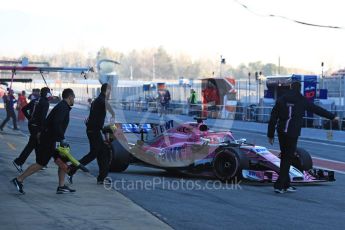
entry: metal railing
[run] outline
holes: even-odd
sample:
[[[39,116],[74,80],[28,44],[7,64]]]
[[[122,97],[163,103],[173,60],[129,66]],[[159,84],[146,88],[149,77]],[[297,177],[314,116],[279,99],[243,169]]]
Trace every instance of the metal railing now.
[[[177,103],[173,102],[169,104],[166,112],[169,114],[176,114],[194,116],[202,116],[217,119],[224,119],[244,121],[252,122],[267,123],[269,122],[272,107],[266,106],[235,106],[231,107],[227,106],[210,106],[202,104],[196,104],[192,105],[185,103]],[[332,113],[340,114],[340,122],[332,122],[329,120],[315,115],[312,117],[304,117],[304,127],[323,129],[329,129],[332,127],[333,130],[345,130],[345,110],[331,110]],[[134,111],[158,113],[160,110],[160,103],[155,101],[111,101],[112,106],[117,109]]]

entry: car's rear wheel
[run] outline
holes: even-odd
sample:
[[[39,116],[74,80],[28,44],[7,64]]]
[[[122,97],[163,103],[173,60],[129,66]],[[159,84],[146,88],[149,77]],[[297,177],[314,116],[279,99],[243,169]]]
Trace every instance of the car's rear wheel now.
[[[123,144],[117,140],[116,139],[112,141],[110,146],[111,156],[110,166],[109,171],[112,172],[121,172],[125,171],[128,167],[130,162],[130,154]]]
[[[227,148],[219,151],[215,157],[213,163],[213,169],[214,173],[219,180],[224,181],[230,181],[235,179],[236,177],[241,175],[241,161],[237,151],[231,148]]]
[[[310,154],[309,153],[309,152],[302,148],[297,148],[296,150],[297,162],[296,162],[292,165],[298,169],[298,170],[303,171],[307,171],[313,168],[313,162]]]

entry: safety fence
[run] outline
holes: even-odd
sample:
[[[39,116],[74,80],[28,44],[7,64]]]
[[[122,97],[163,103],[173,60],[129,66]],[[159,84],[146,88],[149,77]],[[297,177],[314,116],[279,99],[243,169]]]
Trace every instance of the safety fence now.
[[[246,106],[210,106],[202,104],[196,104],[192,105],[184,103],[170,103],[166,109],[160,105],[160,103],[156,101],[148,101],[150,102],[142,101],[111,101],[113,107],[118,109],[142,112],[163,113],[171,114],[195,116],[199,116],[217,119],[224,119],[244,121],[253,122],[268,123],[271,113],[272,107],[266,106],[252,106],[254,105]],[[332,110],[331,112],[341,115],[339,122],[326,119],[315,115],[312,117],[304,117],[304,127],[323,129],[345,130],[345,110]]]

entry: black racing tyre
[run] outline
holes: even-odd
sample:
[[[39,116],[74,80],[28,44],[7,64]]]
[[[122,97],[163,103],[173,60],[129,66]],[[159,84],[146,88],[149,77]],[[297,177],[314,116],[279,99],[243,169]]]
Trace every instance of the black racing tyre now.
[[[242,169],[241,164],[241,160],[237,151],[231,148],[227,148],[219,150],[213,161],[213,171],[216,177],[220,180],[224,182],[226,181],[230,181],[236,178],[237,176],[241,176]]]
[[[165,168],[164,170],[168,173],[172,175],[180,175],[181,173],[178,169],[172,168]]]
[[[292,165],[295,166],[298,170],[303,171],[307,171],[313,168],[313,162],[310,154],[309,153],[309,152],[302,148],[297,148],[296,150],[297,162],[294,164]]]
[[[125,171],[128,167],[130,162],[130,154],[126,148],[117,140],[113,140],[110,147],[111,149],[111,157],[109,171],[112,172],[121,172]]]

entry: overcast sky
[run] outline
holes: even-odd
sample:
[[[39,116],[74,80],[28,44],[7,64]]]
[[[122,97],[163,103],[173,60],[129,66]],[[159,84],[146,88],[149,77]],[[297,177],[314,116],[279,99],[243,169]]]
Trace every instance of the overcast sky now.
[[[0,56],[11,56],[15,58],[25,52],[37,54],[50,54],[55,52],[70,51],[96,52],[102,46],[125,52],[135,49],[153,48],[163,46],[172,54],[186,53],[196,58],[204,57],[217,60],[221,54],[227,59],[227,63],[235,65],[252,61],[272,62],[277,64],[279,55],[283,66],[301,68],[321,72],[321,61],[325,62],[325,69],[331,68],[335,69],[345,67],[345,29],[332,29],[304,26],[280,18],[264,17],[256,15],[275,14],[310,23],[345,27],[345,1],[338,0],[237,0],[251,8],[256,14],[247,10],[233,0],[93,0],[85,0],[81,1],[73,0],[10,0],[1,2],[0,9]]]

